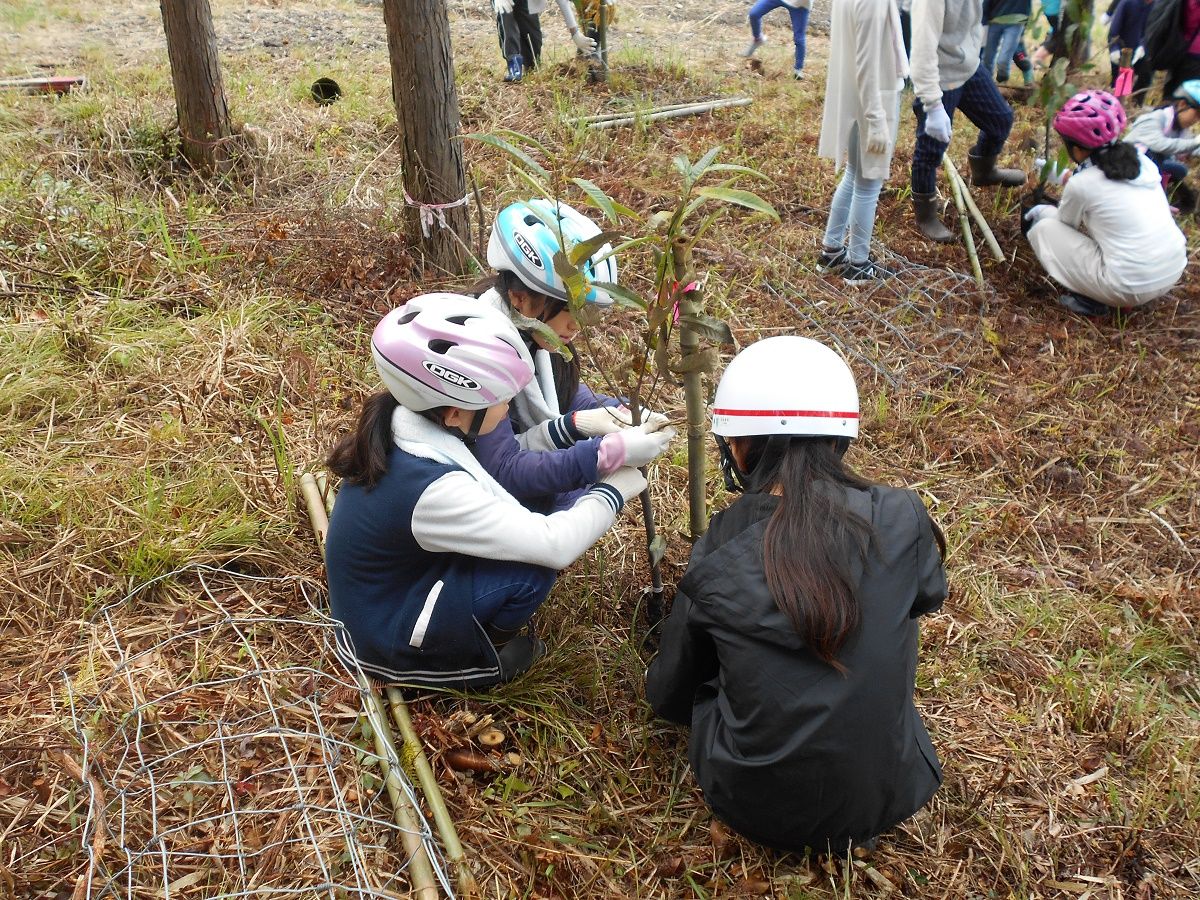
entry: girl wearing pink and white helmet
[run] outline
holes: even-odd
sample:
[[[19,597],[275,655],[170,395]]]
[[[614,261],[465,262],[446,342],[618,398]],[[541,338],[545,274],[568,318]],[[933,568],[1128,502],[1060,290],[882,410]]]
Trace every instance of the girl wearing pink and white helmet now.
[[[610,527],[624,502],[644,489],[646,481],[634,467],[619,467],[589,487],[570,508],[545,516],[527,510],[482,469],[468,446],[507,417],[509,401],[529,382],[535,372],[526,346],[506,315],[469,297],[445,293],[417,296],[381,319],[372,336],[372,358],[386,389],[366,400],[355,431],[336,444],[327,463],[344,480],[328,529],[326,560],[332,613],[344,626],[337,636],[338,654],[385,681],[449,687],[485,686],[508,680],[528,668],[545,650],[544,644],[524,629],[554,583],[557,570],[571,564]]]
[[[1053,124],[1076,166],[1064,188],[1059,205],[1039,204],[1025,214],[1030,244],[1049,275],[1066,289],[1058,303],[1074,312],[1089,316],[1105,316],[1114,308],[1137,307],[1162,296],[1178,282],[1186,265],[1186,242],[1174,219],[1162,189],[1159,171],[1135,146],[1120,140],[1127,119],[1119,101],[1106,91],[1085,91],[1070,98],[1056,114]]]

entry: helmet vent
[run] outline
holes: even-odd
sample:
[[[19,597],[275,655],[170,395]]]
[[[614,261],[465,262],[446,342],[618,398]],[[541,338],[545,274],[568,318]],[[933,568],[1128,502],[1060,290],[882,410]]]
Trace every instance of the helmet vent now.
[[[428,346],[431,351],[438,354],[445,354],[448,350],[457,345],[449,340],[436,339],[429,342]]]
[[[445,321],[460,326],[464,326],[470,319],[476,317],[465,315],[461,315],[459,316],[454,316],[446,317]]]
[[[541,221],[536,215],[529,214],[524,217],[523,221],[525,225],[530,226],[535,226],[541,223]]]
[[[419,314],[419,310],[413,310],[404,314],[397,319],[397,324],[402,325],[407,324],[414,320]]]

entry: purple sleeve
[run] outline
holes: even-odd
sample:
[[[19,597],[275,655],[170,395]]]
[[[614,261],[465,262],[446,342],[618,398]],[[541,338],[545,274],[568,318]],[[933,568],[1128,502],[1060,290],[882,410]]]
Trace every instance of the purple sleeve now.
[[[596,393],[581,381],[569,406],[567,413],[581,410],[620,405],[625,401],[619,398],[614,398]]]
[[[599,438],[581,441],[568,448],[550,451],[533,451],[521,449],[514,432],[511,419],[506,417],[493,431],[478,438],[473,446],[473,453],[485,470],[511,494],[519,500],[557,495],[594,484],[598,480],[597,469]]]

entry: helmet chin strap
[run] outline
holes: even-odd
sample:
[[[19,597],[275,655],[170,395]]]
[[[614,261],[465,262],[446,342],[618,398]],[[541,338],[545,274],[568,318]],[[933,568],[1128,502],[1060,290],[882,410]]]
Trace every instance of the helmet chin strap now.
[[[470,425],[468,430],[463,438],[464,443],[469,447],[474,445],[478,437],[488,411],[487,407],[475,411],[472,417]]]
[[[748,487],[744,475],[738,467],[728,444],[721,435],[714,435],[719,450],[720,466],[722,476],[726,490],[732,493],[743,493]]]

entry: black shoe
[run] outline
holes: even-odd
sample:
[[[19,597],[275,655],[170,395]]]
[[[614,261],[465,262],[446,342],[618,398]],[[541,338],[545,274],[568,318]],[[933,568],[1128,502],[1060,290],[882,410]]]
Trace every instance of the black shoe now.
[[[1059,296],[1057,303],[1068,310],[1083,316],[1096,318],[1110,316],[1112,308],[1082,295],[1071,292],[1067,292]]]
[[[862,286],[874,284],[890,279],[896,275],[896,271],[894,271],[871,257],[862,263],[847,262],[842,271],[842,276],[845,284],[849,286]]]
[[[840,270],[848,264],[848,255],[845,246],[834,250],[822,249],[817,259],[816,272],[821,273]]]
[[[501,680],[506,683],[525,673],[546,653],[546,644],[531,633],[527,632],[518,635],[507,642],[498,651],[501,673]]]

